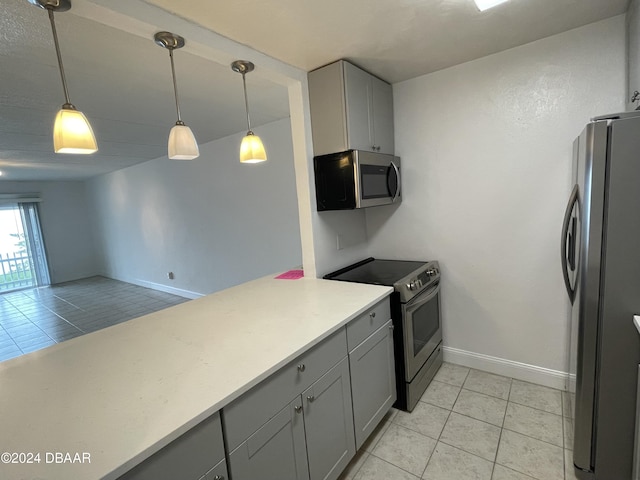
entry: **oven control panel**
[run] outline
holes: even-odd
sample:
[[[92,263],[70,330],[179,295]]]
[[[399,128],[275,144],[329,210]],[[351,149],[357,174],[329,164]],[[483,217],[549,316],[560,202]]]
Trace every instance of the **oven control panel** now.
[[[433,261],[426,264],[419,270],[406,277],[393,286],[400,292],[403,302],[407,301],[428,287],[440,278],[440,273],[439,266],[437,261]]]

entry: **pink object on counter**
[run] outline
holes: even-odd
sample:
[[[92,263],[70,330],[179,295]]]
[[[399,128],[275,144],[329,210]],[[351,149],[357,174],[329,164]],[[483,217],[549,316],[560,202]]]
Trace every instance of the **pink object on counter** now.
[[[283,273],[275,277],[277,279],[289,279],[294,280],[302,278],[304,274],[303,270],[295,269],[297,270],[291,270]]]

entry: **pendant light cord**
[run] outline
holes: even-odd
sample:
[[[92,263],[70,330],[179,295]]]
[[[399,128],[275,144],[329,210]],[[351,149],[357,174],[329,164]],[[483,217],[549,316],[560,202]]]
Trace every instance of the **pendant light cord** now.
[[[178,120],[176,124],[180,125],[184,125],[184,123],[181,119],[181,115],[180,111],[177,86],[173,54],[173,48],[169,48],[169,53],[171,64],[173,82],[176,108]]]
[[[247,120],[248,129],[248,133],[252,133],[251,130],[250,119],[248,101],[247,91],[246,84],[245,74],[246,73],[242,72],[243,85],[244,91],[245,104]]]
[[[62,107],[68,106],[72,106],[70,100],[66,80],[63,65],[59,44],[58,39],[57,32],[54,19],[54,12],[52,8],[47,8],[48,14],[50,20],[57,57],[65,98],[66,104]]]

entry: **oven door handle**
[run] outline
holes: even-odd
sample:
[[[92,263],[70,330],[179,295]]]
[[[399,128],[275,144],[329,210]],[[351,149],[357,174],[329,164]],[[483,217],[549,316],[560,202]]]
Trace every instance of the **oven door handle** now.
[[[432,300],[439,292],[440,288],[440,282],[438,281],[434,286],[427,290],[419,294],[406,304],[406,311],[408,312],[417,308]]]

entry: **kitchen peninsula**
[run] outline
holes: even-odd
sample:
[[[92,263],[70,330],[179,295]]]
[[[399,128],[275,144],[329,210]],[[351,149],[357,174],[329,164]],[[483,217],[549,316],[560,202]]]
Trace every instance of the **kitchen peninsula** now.
[[[317,345],[389,295],[393,289],[387,287],[305,278],[297,280],[278,280],[270,277],[256,280],[26,355],[0,364],[0,452],[40,454],[40,463],[13,463],[0,463],[0,479],[116,479],[233,401],[303,353]],[[77,462],[46,462],[45,453],[79,455]],[[90,462],[82,461],[84,454],[90,454]]]

